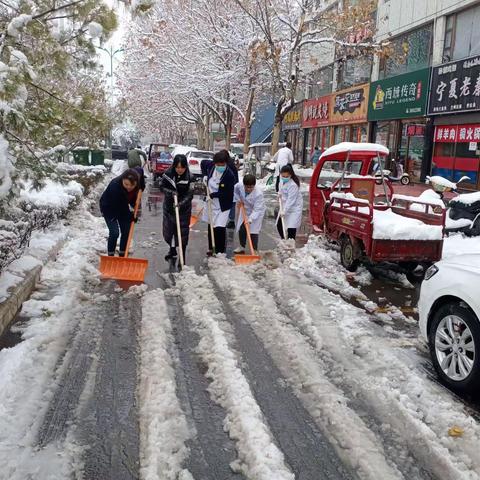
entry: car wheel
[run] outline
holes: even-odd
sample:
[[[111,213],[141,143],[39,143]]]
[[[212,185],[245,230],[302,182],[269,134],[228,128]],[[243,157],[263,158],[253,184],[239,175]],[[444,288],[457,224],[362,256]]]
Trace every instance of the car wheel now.
[[[341,263],[347,270],[352,272],[356,271],[359,265],[359,259],[357,258],[355,249],[353,244],[351,240],[348,236],[343,236],[340,243],[341,250],[340,255],[341,253]]]
[[[480,387],[480,325],[479,320],[467,305],[460,303],[450,303],[440,307],[433,315],[433,319],[429,334],[429,342],[430,352],[435,369],[442,381],[454,390],[462,392],[470,392],[478,391]]]
[[[405,176],[401,177],[400,181],[402,185],[406,185],[410,184],[410,178],[408,176]]]

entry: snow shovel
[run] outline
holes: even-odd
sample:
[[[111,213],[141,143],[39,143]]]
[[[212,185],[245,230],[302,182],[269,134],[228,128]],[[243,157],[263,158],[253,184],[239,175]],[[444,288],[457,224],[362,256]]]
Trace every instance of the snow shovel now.
[[[282,198],[280,193],[278,194],[279,204],[279,216],[282,223],[282,227],[284,238],[284,240],[287,240],[287,230],[285,224],[285,215],[283,207],[283,203]]]
[[[207,197],[208,215],[211,238],[212,246],[212,252],[214,256],[216,254],[216,250],[214,232],[213,220],[212,207],[211,203],[212,201],[210,197],[210,190],[208,184],[207,185]]]
[[[234,260],[237,265],[249,265],[261,260],[261,258],[259,255],[255,255],[254,252],[253,243],[251,238],[250,227],[246,213],[245,208],[243,203],[239,203],[240,207],[242,213],[244,225],[246,230],[249,247],[250,251],[250,255],[244,254],[235,254]]]
[[[136,258],[128,258],[128,254],[134,231],[135,222],[132,220],[130,228],[124,257],[104,256],[100,256],[100,270],[102,278],[136,282],[143,282],[148,265],[148,260]],[[134,217],[136,218],[141,201],[142,191],[139,189],[134,211]]]
[[[174,193],[174,202],[175,208],[176,224],[177,230],[178,244],[179,250],[180,266],[182,270],[184,266],[183,241],[182,243],[181,231],[180,219],[179,212],[178,197],[177,193]]]

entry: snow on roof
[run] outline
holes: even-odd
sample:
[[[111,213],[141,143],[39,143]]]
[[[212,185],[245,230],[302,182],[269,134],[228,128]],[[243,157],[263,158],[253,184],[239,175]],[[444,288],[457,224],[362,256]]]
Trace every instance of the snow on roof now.
[[[389,155],[389,149],[380,144],[366,143],[343,142],[326,149],[321,156],[322,157],[329,155],[341,153],[345,153],[349,151],[353,152],[372,151],[377,152],[382,155]]]
[[[456,202],[461,203],[467,205],[472,205],[473,203],[480,202],[480,192],[472,192],[474,193],[463,194],[459,195],[451,200],[451,202]]]

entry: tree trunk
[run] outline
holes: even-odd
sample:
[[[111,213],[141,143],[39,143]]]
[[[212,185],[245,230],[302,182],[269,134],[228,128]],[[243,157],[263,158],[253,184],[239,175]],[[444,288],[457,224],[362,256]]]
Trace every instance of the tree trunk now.
[[[247,107],[245,114],[245,132],[244,143],[243,150],[245,159],[249,150],[249,146],[251,142],[251,128],[252,124],[251,119],[252,114],[253,104],[255,93],[255,89],[251,88],[248,102]]]
[[[201,121],[196,123],[197,139],[198,148],[203,149],[205,149],[205,125]]]
[[[227,122],[225,129],[225,136],[226,134],[225,143],[225,148],[226,150],[230,150],[231,141],[232,125],[232,119],[229,119]]]
[[[281,132],[282,128],[283,116],[281,116],[278,112],[275,116],[273,129],[272,136],[271,148],[271,152],[272,158],[278,150],[280,139]]]

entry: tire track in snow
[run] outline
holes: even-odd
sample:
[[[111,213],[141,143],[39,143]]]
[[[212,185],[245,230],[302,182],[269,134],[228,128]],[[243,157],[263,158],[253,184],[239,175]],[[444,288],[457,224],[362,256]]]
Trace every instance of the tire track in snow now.
[[[295,330],[289,324],[289,320],[278,309],[274,298],[240,268],[233,267],[229,261],[210,262],[211,273],[223,291],[230,294],[232,308],[242,311],[242,315],[252,328],[256,335],[260,338],[285,378],[303,403],[326,437],[334,444],[341,459],[362,479],[377,480],[396,480],[404,478],[396,467],[386,461],[383,446],[366,426],[360,417],[347,406],[347,401],[340,390],[326,378],[324,365],[319,361],[308,342]]]
[[[480,469],[478,456],[475,452],[479,437],[479,425],[448,394],[418,375],[416,366],[402,361],[402,349],[399,355],[393,352],[398,345],[395,339],[386,338],[384,331],[375,325],[362,313],[339,301],[338,297],[325,291],[319,300],[319,289],[282,269],[276,272],[267,273],[269,280],[263,277],[263,281],[276,291],[280,288],[286,294],[282,296],[276,295],[275,300],[291,326],[309,338],[311,345],[316,343],[312,330],[323,340],[314,347],[318,358],[333,358],[342,376],[340,380],[353,389],[355,402],[351,406],[362,406],[391,435],[398,435],[397,441],[406,445],[406,459],[393,450],[404,464],[408,464],[409,456],[414,458],[420,472],[428,472],[439,479],[478,479]],[[448,436],[447,430],[455,423],[465,428],[466,435],[460,443]],[[303,329],[302,324],[310,325],[310,330]]]
[[[201,339],[197,349],[208,368],[206,375],[211,381],[209,391],[216,402],[223,406],[226,412],[224,427],[236,443],[238,458],[232,464],[233,470],[242,472],[250,480],[293,480],[295,477],[284,462],[284,456],[273,441],[271,432],[265,422],[261,411],[252,394],[250,387],[239,366],[239,360],[235,352],[231,349],[226,331],[225,315],[209,281],[207,276],[199,276],[190,271],[185,271],[177,280],[177,285],[180,289],[183,298],[187,298],[191,292],[195,292],[183,306],[185,314],[189,319]]]
[[[165,301],[172,328],[173,343],[170,344],[170,353],[175,362],[176,385],[177,395],[189,423],[190,435],[185,441],[189,454],[182,465],[189,470],[196,480],[211,480],[212,478],[226,480],[244,480],[243,474],[232,471],[230,464],[235,461],[237,455],[234,442],[228,437],[223,424],[226,414],[225,410],[212,400],[208,392],[210,383],[205,374],[207,367],[196,351],[199,341],[199,336],[191,329],[190,321],[186,318],[181,305],[179,289],[175,287],[175,279],[179,275],[165,275],[161,276],[165,283]],[[193,291],[189,291],[186,295],[191,295]]]

